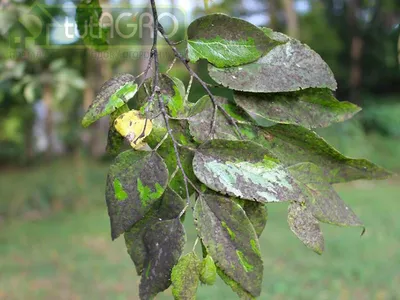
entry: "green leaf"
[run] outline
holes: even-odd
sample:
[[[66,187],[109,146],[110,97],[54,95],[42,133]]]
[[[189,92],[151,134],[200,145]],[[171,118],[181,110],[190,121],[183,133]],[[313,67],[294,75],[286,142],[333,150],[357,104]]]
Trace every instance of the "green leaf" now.
[[[106,150],[107,153],[112,155],[116,155],[119,153],[122,146],[124,142],[124,137],[120,134],[118,132],[115,128],[114,125],[114,121],[121,115],[129,111],[129,107],[125,104],[119,108],[110,115],[110,125],[108,133],[107,143]]]
[[[267,207],[265,204],[252,201],[249,201],[245,200],[244,203],[243,208],[246,213],[246,214],[253,225],[254,228],[258,237],[260,237],[266,225],[268,217],[268,212]]]
[[[255,231],[250,221],[241,207],[235,202],[224,196],[213,193],[206,193],[198,198],[194,211],[194,217],[197,231],[209,254],[214,260],[216,265],[233,281],[237,283],[241,288],[256,297],[260,295],[262,282],[263,270],[263,264],[260,253],[260,249],[258,239]]]
[[[392,175],[390,172],[364,159],[352,159],[343,155],[331,146],[314,132],[299,126],[279,124],[271,127],[262,129],[257,140],[261,144],[279,158],[281,162],[288,166],[304,162],[310,162],[319,166],[324,172],[326,180],[330,183],[335,183],[346,182],[359,179],[385,179]]]
[[[186,206],[186,202],[181,197],[168,187],[160,201],[156,202],[147,214],[128,231],[124,233],[126,247],[131,258],[135,265],[138,275],[141,275],[143,270],[147,255],[146,246],[143,239],[146,233],[146,229],[156,222],[162,220],[169,220],[178,218],[180,214]]]
[[[183,251],[186,240],[184,228],[179,219],[173,219],[175,220],[159,221],[151,224],[146,231],[143,239],[146,246],[146,258],[139,288],[140,299],[151,299],[159,293],[167,289],[171,284],[171,271],[178,262]]]
[[[181,300],[194,300],[196,297],[196,292],[199,284],[200,260],[194,252],[192,252],[182,257],[172,270],[171,278],[172,282],[172,292],[174,299]]]
[[[290,38],[286,43],[276,46],[265,55],[258,60],[252,63],[238,67],[220,68],[209,65],[209,74],[217,83],[234,90],[261,93],[282,92],[297,91],[301,89],[312,88],[328,88],[332,90],[336,89],[337,85],[332,72],[328,66],[319,55],[308,47],[297,40]]]
[[[301,191],[290,174],[272,154],[258,144],[248,141],[240,141],[212,140],[201,145],[196,152],[193,162],[194,173],[201,182],[211,189],[224,194],[249,200],[261,202],[275,202],[288,201],[296,199]]]
[[[233,280],[228,276],[219,268],[217,266],[217,272],[220,277],[227,285],[231,287],[234,292],[238,294],[239,298],[242,300],[255,300],[256,298],[254,297],[240,286],[237,282]]]
[[[184,101],[186,94],[186,88],[184,84],[179,78],[175,77],[170,77],[174,83],[179,92],[180,98],[181,96]]]
[[[116,238],[122,233],[129,230],[134,224],[144,217],[151,207],[162,195],[167,185],[168,175],[168,170],[163,160],[157,153],[128,150],[118,155],[110,168],[107,179],[106,197],[111,224],[112,239]]]
[[[318,220],[316,219],[306,205],[306,204],[295,201],[289,205],[288,214],[288,222],[289,226],[292,231],[306,246],[314,251],[319,254],[322,254],[324,247],[324,239],[320,227]]]
[[[302,91],[290,93],[247,93],[239,92],[235,93],[235,100],[238,106],[244,109],[256,122],[259,126],[271,126],[271,122],[300,125],[307,128],[327,127],[333,123],[342,122],[349,119],[362,109],[361,108],[349,102],[340,102],[335,98],[330,90],[326,89],[307,89]]]
[[[212,138],[217,139],[238,140],[239,138],[233,126],[228,121],[225,115],[219,110],[218,111],[216,116],[215,129],[213,136],[210,136],[210,132],[214,115],[214,106],[209,96],[204,96],[191,107],[188,118],[190,131],[191,134],[197,142],[203,142]],[[216,102],[222,106],[238,123],[246,123],[246,120],[241,115],[245,114],[237,106],[224,97],[215,97]]]
[[[188,37],[187,45],[188,55],[191,62],[195,62],[201,59],[206,59],[212,64],[218,67],[224,67],[237,66],[252,62],[261,57],[264,53],[275,45],[272,40],[265,35],[262,30],[249,22],[222,14],[212,14],[201,17],[190,24],[187,31]]]
[[[169,115],[173,118],[185,118],[188,108],[185,102],[185,90],[183,86],[182,88],[183,83],[178,81],[180,79],[172,78],[166,74],[160,73],[159,80],[159,86],[161,94],[161,97],[166,105]],[[152,119],[160,115],[160,111],[159,104],[156,98],[150,103],[148,101],[149,96],[152,94],[153,86],[153,82],[152,78],[148,78],[145,82],[142,87],[139,91],[137,96],[137,100],[134,104],[134,108],[140,110],[144,113],[147,111],[148,118]]]
[[[82,121],[82,126],[87,127],[102,117],[109,115],[124,105],[136,94],[138,86],[134,82],[136,78],[132,75],[128,74],[124,74],[113,78],[103,84],[98,95],[96,97],[88,109]]]
[[[355,214],[342,200],[332,187],[326,180],[324,173],[317,165],[310,163],[301,163],[296,165],[295,165],[288,168],[295,178],[304,185],[305,192],[307,195],[306,200],[306,204],[308,208],[314,216],[317,219],[322,222],[342,226],[363,226],[363,224]]]
[[[85,0],[81,0],[77,7],[76,12],[76,19],[78,30],[80,34],[83,38],[85,45],[97,51],[102,51],[107,50],[108,46],[107,38],[109,32],[109,28],[101,26],[100,21],[102,13],[102,9],[99,3],[99,0],[93,0],[89,1]]]
[[[200,281],[204,284],[208,285],[212,285],[215,283],[217,274],[216,267],[214,261],[211,256],[207,254],[205,258],[203,260],[201,264],[200,277]]]

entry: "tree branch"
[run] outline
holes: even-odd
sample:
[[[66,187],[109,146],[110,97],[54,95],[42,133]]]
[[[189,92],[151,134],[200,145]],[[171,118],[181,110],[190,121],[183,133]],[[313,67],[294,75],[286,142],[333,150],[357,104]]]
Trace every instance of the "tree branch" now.
[[[178,166],[182,174],[184,181],[185,188],[187,197],[187,204],[183,211],[181,212],[180,217],[190,205],[190,196],[188,184],[189,179],[186,174],[181,161],[178,147],[178,143],[175,138],[172,131],[169,121],[169,116],[166,110],[165,104],[161,96],[161,93],[159,85],[159,64],[157,44],[158,36],[158,15],[155,0],[150,0],[152,11],[154,23],[153,34],[153,40],[152,55],[154,59],[154,65],[153,90],[151,95],[148,100],[149,104],[153,101],[154,97],[157,98],[160,110],[164,120],[168,135],[169,135],[173,143],[173,146]]]
[[[194,77],[200,84],[206,92],[212,102],[214,106],[214,115],[211,126],[210,133],[211,137],[214,134],[216,122],[217,110],[218,108],[222,112],[227,119],[230,124],[234,127],[239,137],[243,140],[243,137],[235,119],[229,115],[227,111],[219,104],[210,90],[207,83],[202,80],[197,74],[190,66],[188,62],[179,51],[178,51],[173,42],[172,43],[166,35],[165,31],[162,25],[158,23],[158,30],[162,35],[167,44],[168,44],[174,53],[175,57],[176,57],[181,61],[188,71],[190,75]]]

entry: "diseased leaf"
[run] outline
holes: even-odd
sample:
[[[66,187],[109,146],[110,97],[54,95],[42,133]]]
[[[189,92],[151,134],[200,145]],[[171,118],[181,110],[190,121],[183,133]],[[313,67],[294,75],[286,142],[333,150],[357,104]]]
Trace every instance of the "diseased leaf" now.
[[[224,67],[237,66],[252,62],[261,57],[264,53],[275,45],[272,40],[267,37],[261,29],[246,21],[239,19],[230,17],[224,14],[211,14],[202,17],[191,23],[187,30],[188,38],[187,44],[188,52],[188,56],[191,62],[195,62],[201,59],[206,59],[211,63],[218,67]]]
[[[102,117],[103,117],[112,113],[116,110],[124,105],[136,94],[138,86],[134,83],[135,77],[129,74],[125,74],[113,78],[103,84],[98,95],[96,97],[88,109],[82,121],[82,126],[87,127]]]
[[[97,51],[102,51],[107,50],[108,46],[107,38],[109,32],[109,28],[101,26],[102,9],[99,3],[99,0],[93,0],[89,1],[85,0],[81,0],[77,7],[76,12],[76,19],[78,30],[86,46],[90,47]]]
[[[194,217],[196,226],[199,236],[207,249],[207,253],[214,259],[215,263],[223,272],[243,289],[254,296],[259,296],[261,288],[263,272],[263,268],[258,239],[255,230],[242,208],[238,204],[226,197],[210,192],[199,197],[196,203],[194,211]]]
[[[254,228],[258,237],[260,237],[267,223],[268,216],[268,212],[267,207],[265,204],[252,201],[250,201],[244,200],[244,205],[242,206],[247,216],[253,225]]]
[[[289,205],[288,214],[288,222],[289,226],[292,231],[306,246],[314,251],[319,254],[322,254],[324,247],[324,239],[320,227],[318,220],[316,219],[306,205],[306,204],[295,201]]]
[[[114,122],[114,126],[117,131],[124,137],[128,140],[133,149],[140,149],[143,145],[143,140],[149,135],[152,130],[153,126],[151,120],[145,118],[140,112],[135,110],[131,110],[131,111],[124,113],[117,118]]]
[[[328,66],[317,53],[297,40],[290,38],[286,43],[276,46],[266,54],[255,62],[237,67],[220,68],[209,65],[209,74],[217,83],[234,90],[259,93],[269,93],[297,91],[301,89],[314,88],[328,88],[336,91],[337,85],[332,72]]]
[[[306,89],[306,90],[290,93],[251,93],[235,92],[235,102],[242,108],[255,120],[258,125],[268,127],[272,125],[271,122],[300,125],[307,128],[327,127],[333,123],[342,122],[350,118],[362,109],[361,108],[349,102],[340,102],[335,98],[330,90],[326,89]]]
[[[111,166],[107,178],[106,198],[111,224],[111,231],[112,239],[116,238],[122,233],[129,230],[134,224],[144,217],[151,207],[162,195],[167,185],[168,175],[168,171],[166,166],[162,159],[157,153],[128,150],[118,155]]]
[[[120,115],[129,111],[129,108],[127,104],[125,104],[119,108],[110,115],[110,125],[108,133],[106,151],[107,153],[112,155],[116,155],[119,153],[124,141],[124,137],[115,129],[114,124],[115,119],[120,116]]]
[[[229,286],[230,286],[233,291],[238,294],[239,298],[242,300],[255,300],[256,298],[254,297],[240,286],[237,282],[233,280],[228,276],[219,268],[217,266],[217,272],[221,279]]]
[[[141,275],[143,270],[147,254],[146,247],[143,239],[147,229],[153,224],[158,221],[174,219],[178,218],[180,214],[186,206],[186,202],[181,197],[168,187],[167,187],[160,201],[155,202],[149,212],[128,231],[124,234],[127,251],[135,265],[138,276]]]
[[[140,299],[153,299],[154,296],[168,288],[171,284],[171,272],[173,268],[178,262],[183,250],[186,240],[184,228],[178,218],[173,220],[159,221],[151,224],[146,231],[143,240],[147,250],[146,258],[139,288]]]
[[[179,147],[180,160],[187,176],[192,182],[200,187],[200,183],[194,174],[192,165],[194,154],[188,147],[195,149],[197,146],[192,139],[189,130],[187,120],[176,120],[170,119],[170,125],[174,138],[182,145],[186,147]],[[157,152],[164,160],[168,168],[170,175],[175,175],[170,179],[169,186],[183,198],[187,198],[183,175],[181,171],[175,172],[178,166],[175,152],[173,150],[173,144],[172,140],[169,136],[161,145],[158,149]],[[167,133],[163,119],[161,116],[153,120],[154,130],[146,140],[151,147],[155,148]],[[193,187],[189,185],[189,192],[191,195],[194,191]]]
[[[206,256],[201,263],[200,277],[200,281],[204,284],[208,285],[212,285],[215,283],[217,274],[216,267],[214,261],[211,256],[207,254]]]
[[[181,258],[172,270],[171,278],[172,282],[172,292],[174,299],[181,300],[192,300],[196,298],[196,293],[199,283],[199,278],[200,266],[201,262],[195,253],[191,252]]]
[[[299,126],[279,124],[271,127],[262,129],[260,133],[262,137],[255,140],[270,151],[277,157],[287,166],[293,165],[298,163],[309,162],[316,164],[324,171],[325,179],[330,183],[335,183],[346,182],[359,179],[385,179],[392,175],[390,172],[364,159],[352,159],[343,155],[331,146],[314,132]]]
[[[218,192],[232,196],[254,201],[263,202],[276,202],[296,200],[299,196],[301,190],[295,182],[290,174],[275,157],[267,150],[255,143],[247,141],[212,140],[201,145],[196,152],[193,162],[193,167],[196,177],[209,188]]]
[[[291,39],[290,37],[280,32],[273,31],[271,28],[263,27],[261,27],[261,30],[271,39],[275,42],[279,44],[283,44],[287,42]]]
[[[351,208],[346,205],[332,187],[326,180],[324,173],[317,165],[310,163],[302,163],[295,165],[288,168],[295,178],[304,185],[305,192],[307,195],[306,200],[306,204],[308,208],[314,216],[317,219],[322,222],[340,226],[363,226],[363,224],[351,209]]]
[[[197,142],[203,142],[213,138],[217,139],[238,140],[239,138],[233,126],[228,121],[225,115],[219,110],[218,111],[216,116],[215,129],[213,136],[210,135],[214,113],[214,106],[211,100],[208,96],[204,96],[196,102],[191,108],[188,119],[190,131],[191,134]],[[239,122],[245,122],[244,118],[240,116],[235,105],[229,102],[228,99],[221,97],[215,97],[216,102],[222,106],[231,116]]]
[[[160,95],[166,105],[169,115],[174,118],[181,118],[185,117],[188,109],[187,105],[185,102],[185,92],[183,84],[178,78],[172,78],[166,74],[160,73],[158,86],[159,86],[161,94]],[[160,115],[159,103],[155,97],[149,104],[148,99],[152,93],[153,87],[153,82],[152,78],[148,78],[139,91],[136,100],[133,104],[133,108],[147,114],[148,118],[152,119]]]

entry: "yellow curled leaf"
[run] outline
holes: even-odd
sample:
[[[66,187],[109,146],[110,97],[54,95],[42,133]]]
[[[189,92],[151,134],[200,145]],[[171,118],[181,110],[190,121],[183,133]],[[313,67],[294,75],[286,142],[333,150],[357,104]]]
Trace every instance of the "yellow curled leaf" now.
[[[138,150],[144,146],[142,142],[144,138],[148,136],[152,130],[152,123],[150,119],[146,119],[138,110],[132,110],[119,116],[114,122],[114,126],[117,131],[124,137],[128,140],[130,144],[134,149]]]

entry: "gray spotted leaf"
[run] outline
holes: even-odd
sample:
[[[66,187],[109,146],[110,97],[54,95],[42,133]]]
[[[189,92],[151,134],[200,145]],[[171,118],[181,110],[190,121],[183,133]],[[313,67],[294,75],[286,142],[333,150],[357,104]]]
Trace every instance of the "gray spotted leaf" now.
[[[235,92],[235,102],[255,120],[258,125],[267,127],[271,126],[271,122],[300,125],[307,128],[327,127],[333,123],[342,122],[354,116],[361,108],[349,102],[340,102],[335,98],[330,90],[326,89],[308,89],[291,93],[253,93]]]
[[[146,244],[145,246],[144,238],[146,231],[153,223],[164,220],[169,220],[178,218],[180,214],[186,206],[186,201],[181,198],[178,194],[174,192],[171,188],[167,187],[161,199],[155,203],[154,203],[149,212],[128,231],[124,234],[127,251],[135,265],[138,276],[142,274],[147,255]]]
[[[261,144],[278,158],[287,166],[305,162],[310,162],[316,164],[323,170],[326,180],[330,183],[338,183],[361,179],[384,179],[391,176],[390,172],[364,159],[354,159],[346,157],[331,146],[322,138],[312,131],[300,126],[280,124],[274,126],[262,129],[254,140]]]
[[[262,57],[256,61],[248,64],[235,67],[221,68],[209,65],[209,74],[217,83],[234,90],[259,93],[264,93],[287,92],[310,88],[328,88],[336,91],[337,85],[332,72],[328,66],[319,55],[307,46],[295,39],[291,38],[284,43],[273,48]]]
[[[298,199],[301,191],[291,175],[271,153],[258,144],[248,141],[213,140],[202,144],[197,150],[193,162],[194,173],[199,180],[212,190],[235,197],[260,202],[276,202],[289,201]]]
[[[246,201],[246,199],[242,207],[253,225],[258,237],[260,237],[267,223],[268,215],[268,213],[267,206],[263,203],[256,202],[252,201]]]
[[[152,223],[147,229],[143,240],[146,247],[146,257],[139,287],[139,291],[140,299],[152,299],[159,293],[167,289],[171,284],[171,272],[173,268],[178,262],[182,254],[186,240],[184,228],[179,219],[172,219],[174,220],[159,221]]]
[[[206,248],[208,253],[213,259],[217,267],[221,269],[227,276],[244,290],[255,297],[260,296],[262,282],[263,270],[263,265],[260,253],[260,247],[256,233],[250,221],[241,206],[227,197],[210,192],[199,197],[196,203],[194,211],[194,218],[198,234]]]
[[[302,183],[307,195],[306,200],[306,204],[308,208],[314,216],[317,219],[322,222],[340,226],[363,226],[363,224],[351,209],[351,208],[347,206],[326,179],[323,171],[317,165],[310,163],[302,163],[295,165],[288,168],[295,178]]]
[[[306,246],[314,251],[319,254],[322,254],[324,247],[324,239],[320,227],[318,220],[316,219],[305,204],[294,201],[289,205],[288,214],[288,222],[289,226],[292,231]]]
[[[155,202],[162,196],[167,185],[168,177],[168,170],[163,160],[157,153],[140,151],[128,150],[118,155],[111,166],[107,177],[106,194],[106,198],[111,225],[111,231],[112,239],[116,238],[122,233],[129,230],[133,225],[145,216]]]

